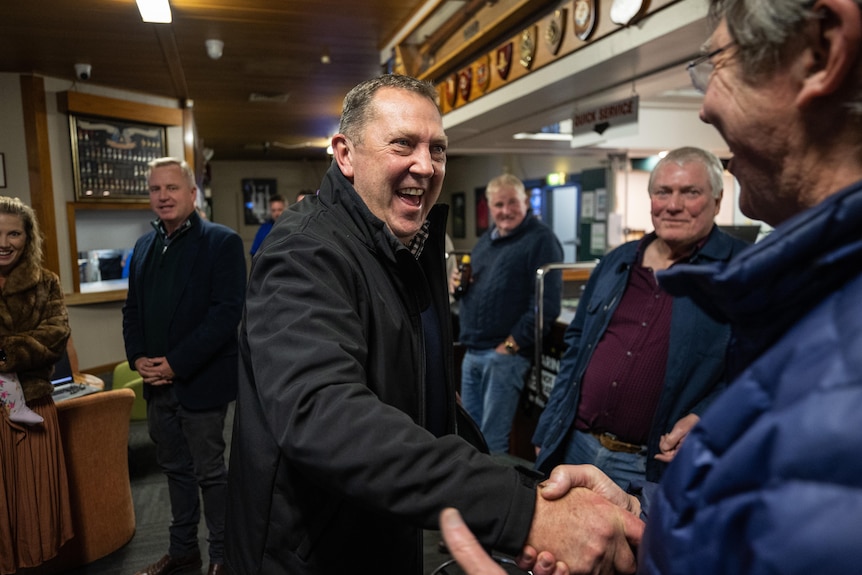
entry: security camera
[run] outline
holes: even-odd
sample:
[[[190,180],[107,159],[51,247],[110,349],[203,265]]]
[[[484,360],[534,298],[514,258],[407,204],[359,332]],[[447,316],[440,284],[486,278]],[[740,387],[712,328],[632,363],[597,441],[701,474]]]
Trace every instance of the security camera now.
[[[92,74],[92,66],[89,64],[79,63],[74,66],[77,79],[85,81],[89,80]]]

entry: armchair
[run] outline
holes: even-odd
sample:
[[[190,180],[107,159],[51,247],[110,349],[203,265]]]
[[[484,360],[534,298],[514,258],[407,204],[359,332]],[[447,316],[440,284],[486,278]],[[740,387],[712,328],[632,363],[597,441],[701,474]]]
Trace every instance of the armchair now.
[[[131,389],[118,389],[69,399],[57,404],[58,417],[68,475],[70,496],[73,515],[74,537],[62,547],[58,556],[39,567],[41,574],[58,573],[92,562],[120,548],[132,538],[135,530],[135,519],[128,468],[128,441],[130,413],[135,396]]]

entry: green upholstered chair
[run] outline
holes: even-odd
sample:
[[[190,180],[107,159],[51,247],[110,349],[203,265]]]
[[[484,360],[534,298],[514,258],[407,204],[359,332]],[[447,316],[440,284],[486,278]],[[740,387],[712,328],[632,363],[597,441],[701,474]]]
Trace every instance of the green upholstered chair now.
[[[135,394],[135,400],[133,404],[130,419],[133,421],[146,420],[147,416],[146,406],[146,402],[143,397],[143,380],[139,373],[131,369],[127,360],[115,366],[113,373],[113,389],[127,388],[133,390]]]
[[[132,369],[128,361],[123,361],[115,366],[113,373],[113,388],[117,388],[124,387],[126,383],[140,377],[140,374]]]

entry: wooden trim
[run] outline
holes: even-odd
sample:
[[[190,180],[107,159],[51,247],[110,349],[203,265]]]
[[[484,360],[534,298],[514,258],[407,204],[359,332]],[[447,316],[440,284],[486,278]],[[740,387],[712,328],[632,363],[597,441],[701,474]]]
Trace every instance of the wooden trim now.
[[[488,23],[485,33],[481,31],[467,41],[460,40],[461,33],[454,35],[447,44],[443,45],[436,56],[434,65],[416,75],[418,79],[432,80],[443,94],[447,80],[460,69],[475,69],[483,58],[490,57],[493,69],[497,50],[512,43],[512,61],[507,79],[492,72],[489,86],[483,91],[478,90],[475,73],[469,103],[474,102],[504,86],[508,85],[611,34],[623,33],[629,26],[619,26],[610,20],[611,1],[596,1],[596,27],[587,41],[581,39],[571,32],[575,0],[566,0],[555,5],[543,2],[527,2],[524,6],[518,1],[525,11],[529,5],[534,10],[515,13],[511,34],[487,46],[484,44],[510,28],[511,20],[501,19]],[[556,9],[566,9],[566,30],[561,46],[552,54],[543,38],[544,34]],[[528,68],[518,64],[520,37],[523,31],[531,26],[538,26],[537,46],[532,66]],[[683,0],[653,0],[645,3],[646,11],[632,26],[640,26],[640,20]],[[451,105],[441,96],[440,111],[444,115],[468,103],[459,94],[455,105]],[[538,15],[538,19],[532,18],[531,14]]]
[[[58,93],[58,104],[61,111],[67,113],[75,113],[136,121],[166,126],[184,126],[183,110],[176,108],[171,108],[135,102],[76,92],[67,91]]]
[[[462,27],[480,10],[486,6],[486,0],[470,0],[465,7],[461,9],[448,20],[443,23],[439,28],[429,35],[421,45],[419,53],[435,55],[441,45],[448,41]]]
[[[187,99],[189,92],[186,81],[173,27],[169,26],[154,26],[153,29],[157,37],[169,72],[170,78],[174,88],[174,93],[181,99]]]
[[[56,218],[54,203],[45,87],[43,78],[31,75],[21,75],[20,80],[25,137],[25,144],[30,187],[30,203],[37,215],[40,228],[44,238],[43,247],[43,266],[59,275],[60,271]]]
[[[589,279],[592,269],[564,269],[562,275],[564,281],[586,281]]]
[[[69,237],[71,271],[73,287],[73,292],[77,294],[80,290],[80,274],[78,262],[76,214],[74,203],[70,202],[66,205],[67,226]]]
[[[426,69],[417,71],[416,77],[425,80],[443,80],[447,73],[453,71],[458,63],[464,63],[464,59],[478,56],[482,49],[489,46],[492,41],[519,24],[533,21],[535,15],[548,6],[549,2],[536,2],[532,0],[513,0],[498,7],[483,8],[497,14],[490,21],[486,22],[478,33],[468,38],[465,37],[464,28],[472,24],[470,18],[466,23],[458,21],[459,27],[452,31],[446,23],[440,29],[445,29],[449,37],[441,38],[433,36],[418,47],[420,55],[431,49],[434,56],[434,63]],[[512,57],[517,61],[517,45]],[[456,20],[460,17],[456,15],[452,20]],[[470,65],[470,61],[462,68]]]
[[[64,295],[64,301],[67,306],[79,306],[105,303],[122,301],[126,301],[127,290],[113,290],[111,291],[88,293],[73,293]]]
[[[100,201],[98,202],[68,202],[67,206],[76,210],[97,211],[149,211],[152,209],[148,203],[139,202],[135,203],[116,201]]]

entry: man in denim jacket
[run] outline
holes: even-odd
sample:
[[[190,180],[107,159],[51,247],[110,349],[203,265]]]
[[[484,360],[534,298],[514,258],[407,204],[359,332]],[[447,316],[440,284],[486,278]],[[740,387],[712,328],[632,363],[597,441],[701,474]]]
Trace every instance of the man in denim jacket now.
[[[673,298],[658,285],[654,273],[682,261],[696,265],[725,262],[748,244],[721,232],[714,224],[722,196],[723,166],[713,154],[698,148],[687,147],[672,151],[655,166],[648,183],[654,231],[640,240],[627,243],[605,256],[592,274],[565,337],[567,347],[558,376],[532,442],[539,448],[536,468],[547,472],[557,463],[594,464],[624,488],[633,480],[658,480],[664,468],[702,413],[725,387],[725,351],[731,335],[727,323],[711,318],[689,298]]]

